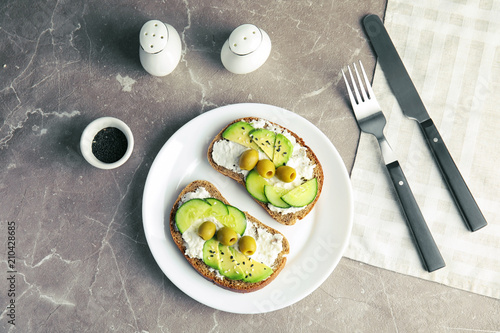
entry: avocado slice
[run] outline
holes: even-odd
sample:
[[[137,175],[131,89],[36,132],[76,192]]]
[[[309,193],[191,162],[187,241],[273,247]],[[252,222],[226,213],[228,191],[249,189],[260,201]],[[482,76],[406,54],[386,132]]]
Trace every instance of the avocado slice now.
[[[251,140],[249,134],[255,128],[246,122],[240,121],[229,126],[222,134],[223,138],[240,144],[246,147],[255,149],[255,150],[259,151],[258,145]]]
[[[261,281],[265,279],[270,276],[274,272],[271,268],[264,264],[256,261],[236,250],[234,252],[234,256],[239,265],[238,265],[242,270],[244,274],[243,281],[253,283]]]
[[[204,242],[203,251],[203,261],[209,266],[219,271],[224,276],[233,280],[241,280],[252,283],[258,282],[263,280],[270,276],[273,272],[271,268],[264,264],[256,261],[244,255],[232,247],[223,245],[214,238],[213,238]]]
[[[288,208],[291,206],[285,202],[281,199],[281,197],[291,190],[275,186],[269,185],[265,185],[264,188],[264,193],[270,204],[271,204],[276,207],[283,208]]]
[[[207,210],[211,208],[211,205],[204,200],[200,199],[191,199],[180,206],[177,211],[175,215],[175,222],[180,233],[184,233],[191,225],[193,221],[197,220],[203,217]]]
[[[244,274],[243,271],[238,264],[234,256],[235,251],[234,248],[218,243],[220,259],[220,267],[219,272],[224,276],[230,279],[235,280],[240,280],[244,278]]]
[[[220,265],[220,261],[219,242],[214,238],[208,240],[204,243],[203,250],[203,259],[204,263],[213,268],[219,270],[221,269]]]
[[[316,178],[307,181],[301,185],[291,190],[287,193],[281,197],[282,200],[291,206],[296,207],[302,207],[307,205],[312,202],[315,198],[317,194],[318,190],[318,183]]]
[[[269,202],[264,192],[264,186],[269,185],[267,180],[261,176],[259,174],[256,169],[252,169],[247,175],[245,183],[247,191],[256,199],[262,202],[267,203]]]
[[[272,131],[261,128],[252,130],[249,134],[252,141],[256,143],[261,150],[268,156],[271,161],[273,160],[275,140],[277,135]]]
[[[293,145],[287,137],[280,133],[279,132],[276,136],[274,148],[273,159],[272,159],[275,166],[277,168],[286,164],[290,158],[293,152]]]

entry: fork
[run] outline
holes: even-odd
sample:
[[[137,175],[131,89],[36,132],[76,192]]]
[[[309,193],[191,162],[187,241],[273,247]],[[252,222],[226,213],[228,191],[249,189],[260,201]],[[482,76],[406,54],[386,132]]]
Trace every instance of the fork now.
[[[360,60],[359,64],[364,78],[364,86],[355,63],[353,65],[359,87],[359,91],[350,66],[348,69],[351,81],[354,91],[354,96],[343,69],[342,74],[346,84],[351,104],[359,126],[362,131],[373,135],[377,138],[385,164],[398,196],[401,207],[402,206],[406,221],[418,252],[425,268],[429,273],[445,266],[445,263],[435,242],[410,188],[402,169],[398,161],[383,132],[386,123],[386,119],[376,99],[362,64]]]

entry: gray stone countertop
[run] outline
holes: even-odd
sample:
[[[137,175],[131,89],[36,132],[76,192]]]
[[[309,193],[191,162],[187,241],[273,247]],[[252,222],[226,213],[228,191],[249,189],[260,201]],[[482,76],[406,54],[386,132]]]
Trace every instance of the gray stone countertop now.
[[[323,284],[309,296],[287,308],[264,314],[240,315],[214,310],[188,297],[168,280],[155,261],[148,247],[142,224],[141,204],[145,181],[154,158],[165,143],[183,124],[205,112],[228,104],[249,102],[275,105],[299,114],[313,123],[330,139],[339,152],[349,172],[352,168],[359,136],[358,128],[346,99],[340,68],[360,58],[372,75],[375,59],[359,22],[365,14],[374,13],[383,17],[386,3],[380,0],[348,1],[115,1],[45,1],[5,0],[0,6],[0,241],[0,332],[245,332],[258,331],[299,332],[492,332],[500,330],[499,301],[369,266],[344,258]],[[131,157],[121,168],[105,171],[90,166],[79,152],[80,135],[89,121],[102,116],[114,116],[126,122],[134,132],[135,146]],[[172,25],[181,35],[182,59],[172,74],[164,77],[154,77],[145,72],[139,61],[139,29],[149,19],[159,19]],[[271,56],[259,70],[246,75],[235,75],[225,69],[220,62],[220,49],[232,30],[243,23],[253,23],[268,32],[273,44]],[[8,247],[10,224],[15,225],[14,286],[10,284]]]

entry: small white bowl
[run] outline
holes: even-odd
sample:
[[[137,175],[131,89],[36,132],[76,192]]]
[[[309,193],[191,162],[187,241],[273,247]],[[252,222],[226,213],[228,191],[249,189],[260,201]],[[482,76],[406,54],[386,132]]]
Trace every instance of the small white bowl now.
[[[119,167],[127,161],[131,155],[133,150],[134,142],[132,131],[130,129],[123,121],[113,117],[101,117],[91,122],[83,131],[80,141],[80,149],[83,156],[87,162],[96,167],[102,169],[111,169]],[[107,127],[113,127],[118,129],[123,132],[127,140],[127,149],[122,158],[115,162],[111,163],[105,163],[96,158],[92,151],[92,143],[94,138],[98,132]]]

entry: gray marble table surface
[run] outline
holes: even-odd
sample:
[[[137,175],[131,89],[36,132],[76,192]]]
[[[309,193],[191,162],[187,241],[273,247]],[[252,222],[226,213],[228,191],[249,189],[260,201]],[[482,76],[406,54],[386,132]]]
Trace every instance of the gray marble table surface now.
[[[0,192],[0,332],[251,332],[256,331],[303,332],[495,332],[500,330],[500,306],[496,300],[395,273],[343,258],[335,270],[317,290],[299,302],[284,309],[264,314],[240,315],[218,311],[192,300],[171,283],[159,268],[151,254],[143,231],[141,208],[145,180],[154,158],[169,137],[188,121],[205,112],[224,105],[247,102],[271,104],[293,111],[312,122],[333,142],[350,173],[360,134],[346,99],[340,68],[360,58],[372,77],[375,58],[359,22],[365,14],[374,13],[383,17],[386,4],[383,0],[347,1],[146,1],[4,0],[0,6]],[[78,145],[81,133],[89,121],[102,116],[115,116],[126,122],[134,132],[135,146],[131,157],[122,167],[106,171],[93,168],[81,156]],[[181,34],[182,59],[172,74],[164,77],[154,77],[145,72],[139,61],[139,29],[149,19],[159,19],[173,26]],[[270,36],[273,46],[270,57],[260,69],[247,75],[235,75],[225,69],[220,62],[220,49],[232,30],[243,23],[252,23],[264,29]],[[15,237],[15,273],[9,274],[9,236]],[[15,236],[9,235],[11,225],[15,226]]]

